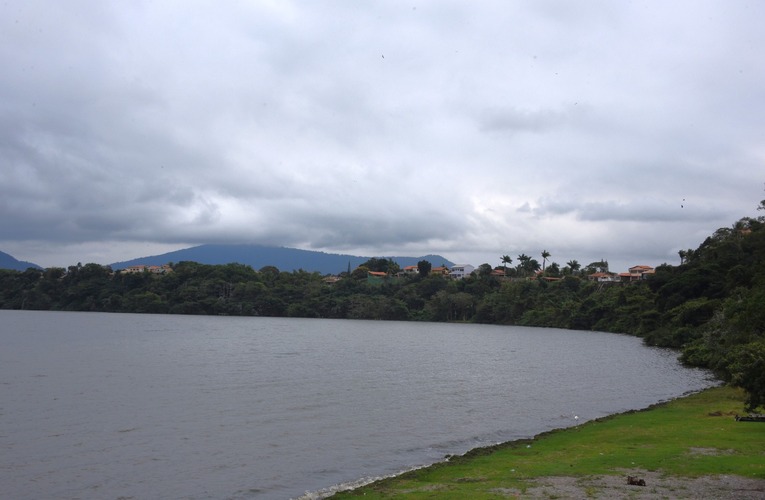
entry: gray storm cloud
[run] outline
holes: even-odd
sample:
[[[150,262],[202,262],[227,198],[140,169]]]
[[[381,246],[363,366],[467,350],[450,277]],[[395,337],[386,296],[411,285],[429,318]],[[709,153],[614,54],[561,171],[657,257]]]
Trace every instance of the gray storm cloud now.
[[[11,0],[0,7],[0,250],[46,266],[92,260],[105,263],[198,243],[249,242],[375,255],[442,253],[454,261],[497,264],[500,255],[551,250],[558,261],[608,253],[612,261],[640,260],[651,265],[671,259],[677,248],[696,247],[706,234],[752,212],[763,195],[765,149],[761,108],[765,102],[765,34],[759,25],[765,6],[750,2],[666,2],[573,4],[554,1],[529,4],[439,2],[366,4],[255,2],[238,5],[74,1],[63,4]]]

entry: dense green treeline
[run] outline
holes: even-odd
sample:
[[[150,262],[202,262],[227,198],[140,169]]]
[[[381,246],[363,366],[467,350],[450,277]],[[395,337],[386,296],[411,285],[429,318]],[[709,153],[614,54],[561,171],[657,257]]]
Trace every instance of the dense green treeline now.
[[[586,273],[567,272],[557,282],[543,279],[515,279],[510,281],[491,275],[492,267],[484,264],[468,278],[457,280],[428,272],[427,262],[415,276],[369,282],[365,269],[357,270],[335,282],[305,271],[283,272],[271,266],[256,270],[241,264],[209,265],[187,262],[176,263],[168,274],[112,272],[109,268],[94,264],[40,270],[0,271],[0,308],[11,309],[259,316],[436,321],[462,321],[606,331],[642,336],[648,344],[682,349],[682,358],[687,364],[711,368],[724,379],[747,389],[751,408],[765,404],[765,217],[742,219],[731,227],[719,229],[695,250],[680,251],[681,266],[661,265],[650,279],[632,283],[606,284],[586,280]],[[393,266],[384,259],[372,259],[367,267]]]

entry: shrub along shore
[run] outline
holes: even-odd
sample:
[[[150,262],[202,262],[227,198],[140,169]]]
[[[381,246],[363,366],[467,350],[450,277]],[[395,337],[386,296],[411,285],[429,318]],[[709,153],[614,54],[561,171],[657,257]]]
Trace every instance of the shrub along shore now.
[[[446,461],[379,481],[350,491],[336,493],[332,498],[437,498],[441,499],[524,498],[626,498],[644,495],[648,498],[765,498],[765,423],[736,421],[735,416],[744,412],[744,392],[724,385],[644,409],[598,419],[570,428],[551,431],[531,438],[473,450],[464,455],[449,457]],[[637,484],[627,484],[631,476]]]

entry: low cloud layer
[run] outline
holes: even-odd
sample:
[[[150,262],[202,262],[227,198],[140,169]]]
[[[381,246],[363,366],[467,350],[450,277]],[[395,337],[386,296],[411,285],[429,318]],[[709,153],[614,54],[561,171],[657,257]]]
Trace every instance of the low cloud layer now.
[[[553,262],[608,260],[617,267],[677,261],[677,250],[696,246],[710,233],[754,212],[765,187],[763,106],[765,102],[765,33],[760,26],[765,6],[758,2],[556,2],[387,2],[377,5],[329,2],[247,2],[236,4],[77,1],[62,3],[11,0],[0,7],[0,250],[45,266],[67,266],[79,261],[107,263],[202,243],[259,243],[369,255],[440,253],[456,262],[499,264],[500,255],[551,251]]]

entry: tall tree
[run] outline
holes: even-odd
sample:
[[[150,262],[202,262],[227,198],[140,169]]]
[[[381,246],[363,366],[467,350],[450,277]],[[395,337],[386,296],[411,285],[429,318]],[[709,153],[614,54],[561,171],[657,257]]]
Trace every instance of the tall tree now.
[[[518,255],[518,263],[516,267],[518,271],[521,276],[525,276],[528,270],[528,264],[531,259],[531,257],[523,253]]]
[[[567,262],[567,266],[570,268],[573,275],[576,275],[581,267],[581,265],[577,260],[573,259],[573,260]]]
[[[559,277],[561,273],[560,267],[558,263],[554,262],[552,262],[545,272],[545,275],[552,277]]]
[[[364,263],[360,265],[366,267],[371,271],[378,272],[384,272],[390,274],[394,274],[400,271],[400,267],[398,263],[391,259],[383,258],[377,258],[373,257],[368,260]]]
[[[419,277],[424,278],[428,276],[432,268],[432,266],[430,262],[426,260],[420,260],[417,265]]]
[[[544,272],[547,259],[552,255],[546,250],[543,250],[541,254],[542,258],[543,258],[542,267],[542,271]]]
[[[478,275],[485,278],[490,276],[492,271],[492,266],[487,263],[483,263],[476,270]]]
[[[503,255],[501,259],[502,264],[503,262],[504,271],[504,275],[507,276],[507,265],[511,264],[512,262],[512,258],[507,255]]]
[[[530,258],[527,263],[527,266],[528,274],[531,275],[539,271],[541,267],[539,263],[536,259]]]

